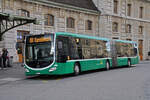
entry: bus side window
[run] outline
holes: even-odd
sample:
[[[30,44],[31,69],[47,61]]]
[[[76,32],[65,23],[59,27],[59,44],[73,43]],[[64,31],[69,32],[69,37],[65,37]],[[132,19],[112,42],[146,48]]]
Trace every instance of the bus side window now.
[[[77,39],[73,37],[69,37],[69,42],[70,54],[69,54],[71,58],[71,60],[78,59],[79,59],[78,49],[78,45],[76,44],[79,44],[75,42],[79,42],[75,40]]]
[[[136,43],[134,45],[134,56],[137,56],[138,52],[138,47]]]
[[[134,48],[134,56],[137,56],[137,48]]]
[[[97,53],[96,48],[96,41],[91,39],[90,42],[90,50],[91,48],[90,52],[90,56],[91,60],[92,58],[96,58],[97,56],[97,55],[96,51]]]
[[[108,56],[108,53],[106,49],[106,42],[101,40],[97,40],[96,43],[96,51],[94,52],[97,52],[97,58],[103,58]]]
[[[117,53],[117,57],[121,57],[121,46],[119,42],[116,42],[116,47]]]
[[[83,59],[83,39],[79,38],[81,39],[77,38],[76,37],[77,50],[78,51],[79,59]]]

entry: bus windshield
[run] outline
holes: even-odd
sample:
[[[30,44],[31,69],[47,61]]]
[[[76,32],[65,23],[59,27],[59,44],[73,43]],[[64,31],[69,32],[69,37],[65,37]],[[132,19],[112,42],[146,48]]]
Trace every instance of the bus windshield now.
[[[54,59],[54,42],[53,35],[49,35],[47,36],[43,35],[43,36],[38,37],[40,36],[35,37],[37,36],[27,37],[26,41],[27,39],[25,50],[26,48],[25,52],[26,50],[25,55],[25,61],[28,66],[34,68],[43,68],[49,66],[51,63],[52,65],[52,63]]]

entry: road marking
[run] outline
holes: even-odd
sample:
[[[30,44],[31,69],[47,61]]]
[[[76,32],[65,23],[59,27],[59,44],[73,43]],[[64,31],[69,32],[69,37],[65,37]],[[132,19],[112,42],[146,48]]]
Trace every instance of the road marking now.
[[[41,82],[46,83],[49,81],[44,80]]]
[[[9,78],[4,78],[0,79],[0,81],[17,81],[23,79],[21,78],[11,78],[7,77]]]

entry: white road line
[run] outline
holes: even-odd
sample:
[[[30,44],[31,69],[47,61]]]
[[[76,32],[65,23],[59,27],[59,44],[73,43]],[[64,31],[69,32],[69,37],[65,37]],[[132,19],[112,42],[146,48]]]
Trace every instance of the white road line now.
[[[0,81],[16,81],[24,79],[22,78],[15,78],[7,77],[9,78],[4,78],[0,79]]]

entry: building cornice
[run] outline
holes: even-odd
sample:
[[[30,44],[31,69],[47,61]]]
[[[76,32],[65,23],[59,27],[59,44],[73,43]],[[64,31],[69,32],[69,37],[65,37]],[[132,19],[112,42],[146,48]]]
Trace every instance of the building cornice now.
[[[144,22],[150,23],[150,20],[140,19],[142,18],[137,18],[126,16],[120,16],[116,14],[103,14],[100,16],[109,16],[122,18],[129,20],[139,21]]]
[[[86,13],[90,14],[88,13],[96,15],[100,15],[100,11],[97,11],[84,8],[77,7],[65,4],[58,3],[46,0],[25,0],[23,1],[35,3],[47,6],[52,7],[59,8],[67,10],[69,9],[70,10],[81,12]]]
[[[140,1],[150,2],[150,0],[142,0]]]

